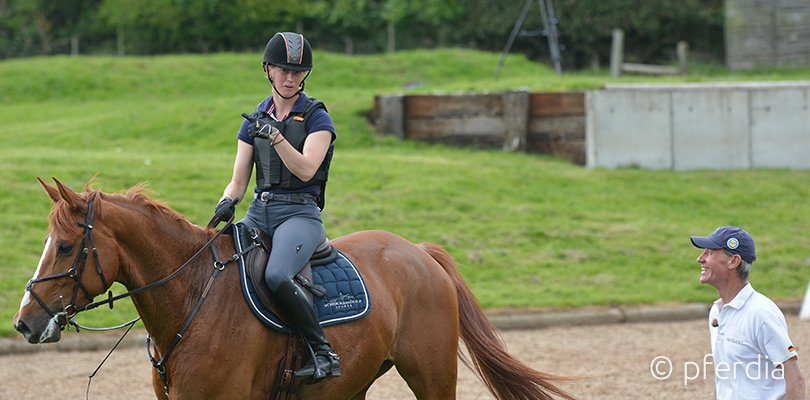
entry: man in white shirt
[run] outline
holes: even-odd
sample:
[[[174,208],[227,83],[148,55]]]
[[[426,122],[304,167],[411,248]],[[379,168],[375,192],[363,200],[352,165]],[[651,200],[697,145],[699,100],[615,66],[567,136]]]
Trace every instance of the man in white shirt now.
[[[715,286],[720,297],[713,305],[709,314],[709,325],[716,384],[716,395],[718,400],[747,399],[768,400],[773,399],[806,400],[806,383],[799,366],[796,349],[788,336],[786,322],[780,309],[767,297],[755,291],[748,281],[751,265],[757,259],[753,238],[745,231],[737,227],[720,227],[707,237],[691,236],[692,245],[704,250],[697,259],[701,266],[700,283]]]

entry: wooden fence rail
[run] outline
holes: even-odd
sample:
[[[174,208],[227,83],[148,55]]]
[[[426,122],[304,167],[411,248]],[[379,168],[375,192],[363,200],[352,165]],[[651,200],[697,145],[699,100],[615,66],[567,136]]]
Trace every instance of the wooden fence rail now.
[[[622,72],[656,75],[686,75],[688,72],[688,51],[689,47],[687,43],[683,41],[679,41],[676,46],[676,53],[678,61],[678,66],[656,65],[624,62],[623,56],[624,44],[624,31],[615,28],[612,32],[612,42],[610,66],[611,74],[614,78],[621,76]]]

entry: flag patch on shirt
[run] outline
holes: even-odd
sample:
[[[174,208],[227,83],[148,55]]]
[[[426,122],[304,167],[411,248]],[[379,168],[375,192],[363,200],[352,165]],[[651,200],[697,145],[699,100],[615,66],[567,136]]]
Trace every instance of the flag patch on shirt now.
[[[788,347],[788,351],[791,352],[796,351],[796,348],[795,347],[791,345],[791,346]]]

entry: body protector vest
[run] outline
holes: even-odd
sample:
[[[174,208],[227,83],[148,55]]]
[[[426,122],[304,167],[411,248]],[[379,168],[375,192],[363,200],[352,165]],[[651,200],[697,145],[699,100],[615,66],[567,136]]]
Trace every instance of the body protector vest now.
[[[331,143],[322,163],[312,178],[308,181],[302,181],[285,166],[282,160],[268,139],[254,136],[254,159],[256,171],[256,185],[262,191],[271,191],[275,189],[291,190],[308,189],[319,186],[321,192],[317,200],[319,208],[323,209],[324,203],[325,187],[328,177],[328,172],[333,154],[334,144]],[[303,151],[304,143],[308,135],[306,124],[308,117],[319,108],[327,109],[322,102],[310,97],[305,104],[301,113],[292,113],[283,121],[273,121],[272,125],[276,127],[290,144],[301,153]],[[306,192],[309,190],[300,190]]]

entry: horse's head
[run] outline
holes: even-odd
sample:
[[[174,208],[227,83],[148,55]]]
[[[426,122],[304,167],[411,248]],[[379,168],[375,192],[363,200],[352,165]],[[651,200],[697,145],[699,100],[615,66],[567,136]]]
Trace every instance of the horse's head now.
[[[104,292],[117,279],[119,260],[115,239],[101,217],[101,191],[88,191],[80,194],[73,191],[54,178],[57,187],[50,186],[38,178],[47,193],[54,203],[49,220],[49,233],[34,276],[28,283],[20,308],[14,318],[14,326],[31,343],[45,343],[58,341],[64,328],[75,314],[92,301],[93,297]]]

